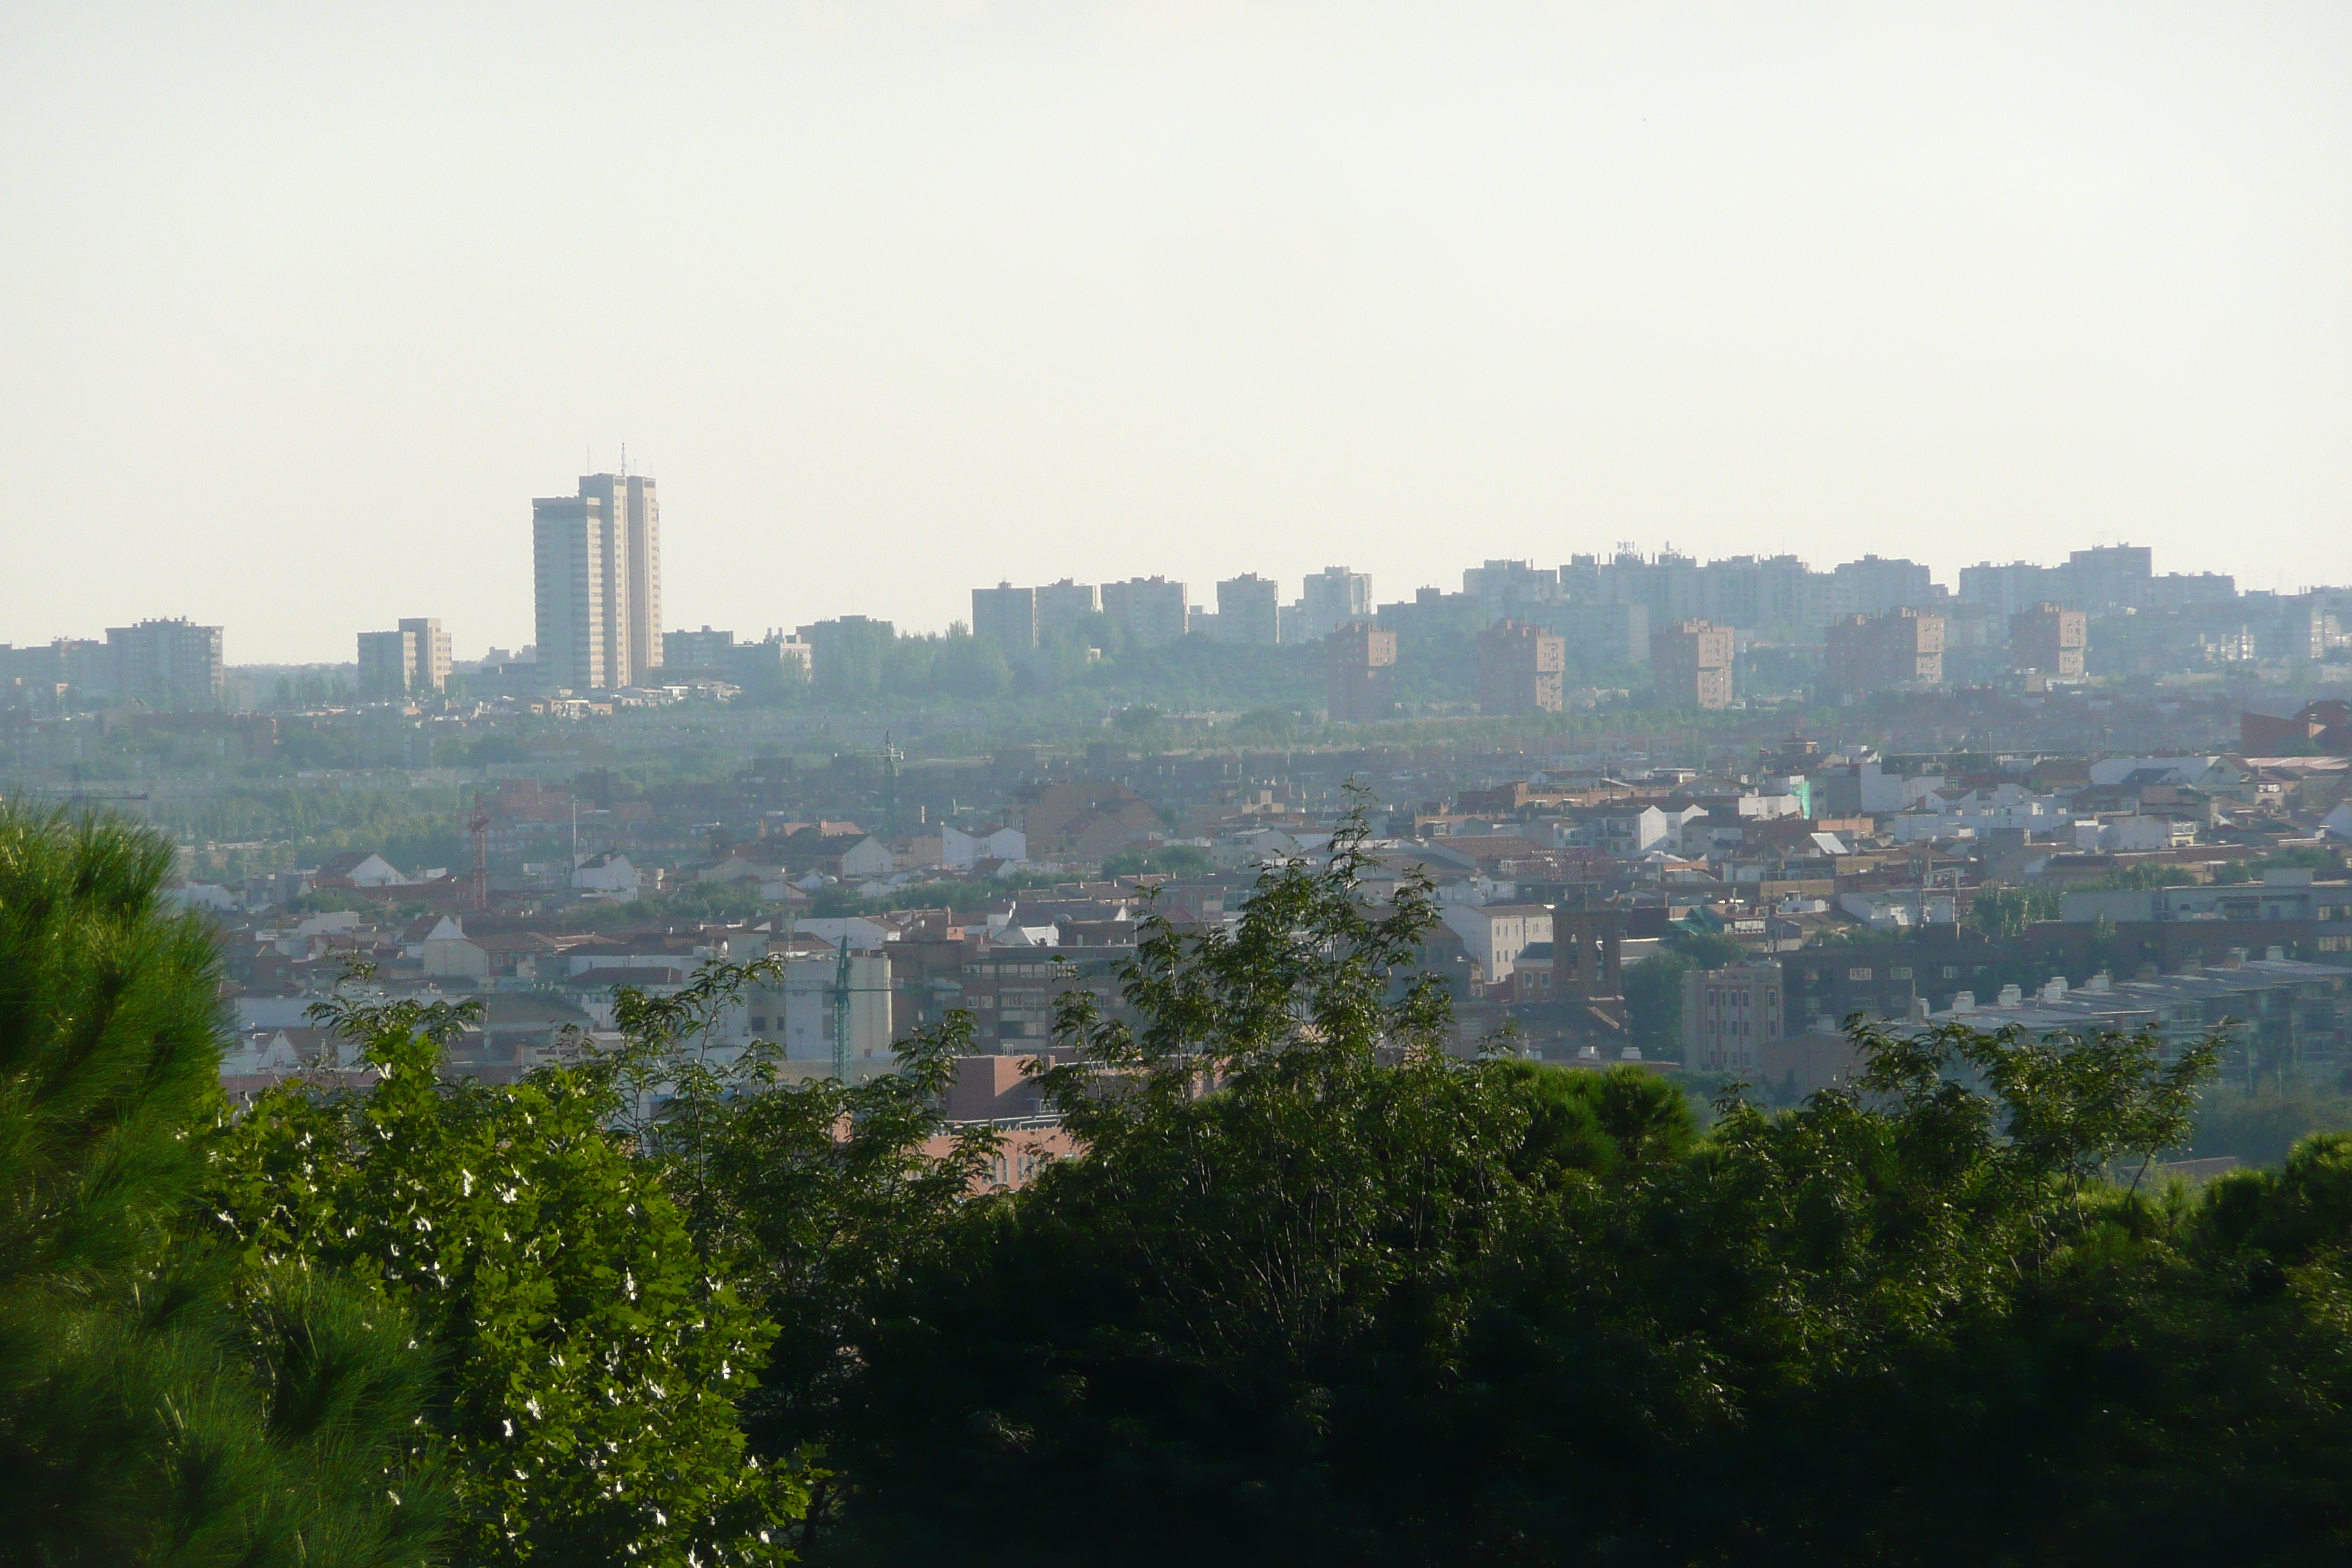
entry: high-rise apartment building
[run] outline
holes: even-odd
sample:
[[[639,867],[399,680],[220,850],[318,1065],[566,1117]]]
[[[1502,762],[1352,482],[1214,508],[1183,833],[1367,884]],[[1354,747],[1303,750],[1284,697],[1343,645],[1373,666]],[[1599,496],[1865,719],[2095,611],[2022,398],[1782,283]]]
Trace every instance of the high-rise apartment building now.
[[[1549,625],[1564,595],[1558,569],[1538,569],[1528,561],[1486,560],[1481,566],[1463,571],[1464,594],[1477,605],[1481,622],[1489,625],[1509,618]]]
[[[1220,641],[1249,646],[1273,646],[1278,641],[1280,604],[1278,584],[1253,574],[1217,583],[1217,623]]]
[[[1647,664],[1650,654],[1650,622],[1647,605],[1637,603],[1592,603],[1570,606],[1562,612],[1561,626],[1568,651],[1586,676]]]
[[[1946,625],[1942,616],[1910,606],[1902,606],[1875,616],[1854,614],[1828,627],[1824,659],[1825,681],[1830,688],[1845,694],[1929,689],[1942,685]]]
[[[1126,631],[1130,646],[1137,648],[1152,648],[1175,643],[1186,634],[1189,606],[1186,584],[1156,576],[1101,584],[1101,607],[1107,619]]]
[[[383,701],[446,691],[452,668],[451,640],[436,617],[403,618],[394,630],[357,634],[357,683],[362,695]]]
[[[1373,722],[1389,717],[1393,709],[1397,634],[1379,629],[1368,621],[1357,621],[1339,628],[1325,639],[1329,721],[1339,723]]]
[[[362,698],[383,700],[402,699],[408,693],[415,664],[415,640],[413,635],[404,630],[363,632],[357,635],[357,687]]]
[[[446,693],[454,665],[452,639],[435,617],[414,617],[398,620],[396,628],[411,637],[414,650],[409,689],[413,692]]]
[[[1560,711],[1563,705],[1564,638],[1525,622],[1507,619],[1482,629],[1477,640],[1480,712],[1488,715]]]
[[[1659,700],[1670,706],[1690,706],[1715,710],[1727,707],[1732,696],[1733,629],[1701,619],[1685,619],[1660,628],[1651,635],[1651,665]]]
[[[226,695],[222,627],[195,626],[184,619],[141,621],[129,627],[110,627],[107,632],[107,658],[110,686],[116,696],[156,708],[195,710],[221,707]]]
[[[1102,612],[1101,599],[1095,585],[1066,579],[1034,589],[1035,637],[1040,645],[1066,640],[1085,635],[1094,616]]]
[[[1356,574],[1342,566],[1332,566],[1305,578],[1296,619],[1298,641],[1318,641],[1355,621],[1370,619],[1373,614],[1371,581],[1368,574]]]
[[[1025,651],[1038,646],[1038,590],[1002,583],[994,588],[975,588],[971,591],[972,613],[971,625],[973,637],[991,641],[1008,653]]]
[[[1844,612],[1877,616],[1902,606],[1926,606],[1935,604],[1935,592],[1929,567],[1906,559],[1887,559],[1868,553],[1859,561],[1840,563],[1830,575],[1843,588]]]
[[[540,665],[553,684],[575,689],[610,689],[642,683],[663,661],[660,629],[659,515],[654,480],[641,476],[583,475],[577,496],[533,500],[537,647]]]
[[[664,637],[665,669],[724,670],[736,647],[734,633],[730,629],[715,630],[706,624],[698,631],[672,630]]]
[[[2010,659],[2012,669],[2066,679],[2080,679],[2084,675],[2087,646],[2087,613],[2063,608],[2054,603],[2042,602],[2010,617]]]

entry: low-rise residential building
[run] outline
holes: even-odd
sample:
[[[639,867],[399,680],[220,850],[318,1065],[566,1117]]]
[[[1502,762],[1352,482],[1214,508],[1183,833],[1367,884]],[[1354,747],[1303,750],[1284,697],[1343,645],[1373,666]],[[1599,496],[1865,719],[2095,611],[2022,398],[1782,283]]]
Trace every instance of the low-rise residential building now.
[[[1478,966],[1483,978],[1489,985],[1509,978],[1518,954],[1531,943],[1549,943],[1552,940],[1552,914],[1549,906],[1529,904],[1490,904],[1481,906],[1448,905],[1441,911],[1441,920],[1460,937],[1471,960]]]
[[[1682,986],[1682,1037],[1685,1063],[1696,1070],[1713,1072],[1748,1072],[1761,1065],[1760,1047],[1783,1036],[1784,976],[1779,962],[1741,962],[1716,970],[1695,970],[1684,973]]]

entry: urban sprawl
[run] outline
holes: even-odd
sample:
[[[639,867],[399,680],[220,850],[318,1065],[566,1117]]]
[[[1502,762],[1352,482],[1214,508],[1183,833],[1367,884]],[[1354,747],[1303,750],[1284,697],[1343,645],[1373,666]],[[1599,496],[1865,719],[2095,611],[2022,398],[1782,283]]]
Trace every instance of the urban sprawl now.
[[[177,899],[214,918],[237,1036],[222,1074],[240,1092],[336,1064],[308,1008],[359,972],[379,994],[480,999],[451,1068],[496,1083],[614,1028],[615,987],[674,992],[713,958],[785,961],[722,1020],[716,1045],[775,1041],[798,1076],[887,1072],[895,1042],[961,1008],[978,1021],[945,1111],[1011,1129],[1003,1178],[1057,1136],[1022,1068],[1053,1052],[1056,999],[1082,988],[1116,1012],[1141,921],[1231,921],[1265,865],[1317,857],[1355,819],[1370,831],[1370,898],[1426,878],[1444,911],[1422,958],[1454,994],[1457,1049],[1747,1081],[1784,1104],[1854,1071],[1846,1020],[2138,1028],[2180,1042],[2234,1019],[2223,1079],[2250,1089],[2345,1088],[2352,827],[2352,589],[2242,593],[2228,575],[2158,574],[2146,547],[2097,545],[2049,563],[1979,564],[1939,584],[1924,564],[1872,556],[1816,571],[1793,555],[1701,560],[1623,547],[1551,566],[1493,560],[1390,603],[1345,566],[1284,586],[1268,577],[974,587],[969,623],[920,637],[856,615],[754,635],[664,626],[657,489],[643,476],[603,474],[532,505],[533,646],[461,660],[437,618],[360,631],[348,666],[231,667],[223,627],[161,619],[0,653],[0,790],[20,801],[99,805],[149,819],[181,843]]]

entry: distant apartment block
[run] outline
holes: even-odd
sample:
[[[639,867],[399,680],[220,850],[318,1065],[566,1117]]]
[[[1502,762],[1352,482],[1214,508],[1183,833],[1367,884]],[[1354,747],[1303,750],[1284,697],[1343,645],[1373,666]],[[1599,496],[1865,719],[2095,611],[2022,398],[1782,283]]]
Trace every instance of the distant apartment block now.
[[[658,627],[660,585],[658,508],[652,479],[604,474],[582,477],[577,496],[533,500],[537,662],[552,685],[578,690],[616,689],[640,683],[665,661]]]
[[[1218,640],[1248,646],[1274,646],[1279,639],[1279,587],[1276,582],[1252,574],[1216,584]]]
[[[811,675],[836,691],[854,682],[854,677],[862,666],[871,666],[869,673],[878,677],[881,662],[887,656],[898,637],[893,623],[858,615],[849,615],[797,627],[797,642],[807,648]]]
[[[1760,1065],[1759,1047],[1783,1037],[1784,976],[1780,964],[1773,962],[1738,963],[1714,971],[1693,970],[1683,975],[1682,1026],[1684,1060],[1690,1068],[1707,1072],[1750,1071]]]
[[[2147,546],[2116,545],[2074,551],[2063,565],[2046,566],[2021,561],[2004,564],[1986,563],[1959,571],[1958,598],[1991,606],[2002,617],[2021,614],[2044,601],[2075,606],[2094,615],[2128,607],[2175,608],[2226,603],[2237,596],[2233,577],[2211,573],[2154,574],[2152,552]]]
[[[581,493],[603,499],[606,517],[618,519],[619,569],[625,575],[625,601],[616,595],[611,625],[619,626],[626,661],[626,684],[641,684],[662,664],[659,513],[655,481],[646,477],[603,474],[582,478]]]
[[[452,639],[436,617],[415,617],[398,620],[396,628],[412,639],[415,654],[411,689],[440,693],[446,692],[454,666]]]
[[[1650,657],[1650,618],[1647,605],[1640,603],[1576,605],[1565,612],[1560,622],[1568,655],[1588,674],[1646,665]]]
[[[1317,641],[1356,621],[1368,620],[1374,615],[1370,575],[1353,573],[1344,566],[1332,566],[1305,578],[1295,615],[1296,641]]]
[[[1366,723],[1386,719],[1393,711],[1397,638],[1395,632],[1378,629],[1368,621],[1358,621],[1338,629],[1326,639],[1328,708],[1332,723]]]
[[[1465,595],[1477,605],[1481,621],[1489,624],[1512,618],[1547,624],[1564,595],[1558,569],[1538,569],[1528,561],[1490,560],[1463,573]]]
[[[48,644],[15,647],[0,644],[0,685],[16,683],[53,700],[61,688],[94,694],[112,691],[115,678],[107,643],[95,639],[58,638]]]
[[[1185,584],[1155,576],[1101,584],[1102,615],[1114,626],[1125,629],[1130,646],[1139,649],[1164,647],[1182,639],[1187,628],[1189,600]]]
[[[127,701],[143,702],[150,707],[193,710],[222,707],[226,692],[222,627],[196,626],[184,619],[140,621],[130,627],[109,627],[106,636],[107,674],[113,694]]]
[[[1563,705],[1565,638],[1522,621],[1507,619],[1482,629],[1477,640],[1480,712],[1487,715],[1559,711]]]
[[[1838,564],[1831,575],[1843,587],[1846,613],[1877,617],[1902,607],[1932,606],[1937,598],[1928,566],[1904,559],[1886,559],[1867,553],[1862,560]]]
[[[1732,698],[1733,628],[1694,618],[1682,620],[1654,632],[1651,638],[1651,666],[1659,700],[1669,706],[1719,710],[1727,707]]]
[[[706,624],[698,631],[677,630],[667,633],[664,638],[665,668],[673,670],[723,668],[736,647],[732,630],[715,630]]]
[[[971,592],[971,635],[992,643],[1007,653],[1020,653],[1037,647],[1039,639],[1038,589],[1001,583],[994,588],[974,588]]]
[[[413,618],[401,620],[394,630],[357,634],[357,684],[362,696],[383,700],[398,700],[413,695],[436,694],[446,691],[452,666],[451,641],[436,618]]]
[[[1034,589],[1035,637],[1039,645],[1068,640],[1084,635],[1103,607],[1096,585],[1077,583],[1066,578]]]
[[[2015,670],[2066,679],[2080,679],[2085,674],[2088,617],[2084,611],[2066,609],[2046,600],[2009,617],[2011,666]]]
[[[706,625],[698,631],[671,631],[664,637],[665,665],[662,673],[664,679],[676,680],[689,677],[712,676],[752,691],[772,690],[790,681],[807,678],[811,662],[811,648],[797,637],[772,631],[761,642],[739,642],[731,629],[714,629]]]
[[[1946,626],[1942,617],[1906,605],[1874,616],[1854,614],[1828,627],[1824,665],[1826,684],[1845,694],[1928,689],[1942,686]]]

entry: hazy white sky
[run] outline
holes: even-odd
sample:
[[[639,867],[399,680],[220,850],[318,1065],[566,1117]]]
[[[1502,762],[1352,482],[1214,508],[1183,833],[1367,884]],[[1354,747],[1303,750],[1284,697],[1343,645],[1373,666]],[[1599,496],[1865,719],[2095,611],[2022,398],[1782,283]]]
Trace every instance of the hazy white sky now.
[[[628,453],[665,499],[667,622],[756,631],[853,610],[929,629],[963,616],[972,584],[1169,574],[1211,604],[1215,577],[1353,564],[1389,599],[1491,556],[1561,560],[1626,541],[1709,554],[1792,550],[1822,565],[1873,549],[1957,567],[2126,540],[2156,546],[2158,569],[2223,569],[2263,588],[2352,580],[2352,5],[2300,5],[1215,4],[428,5],[13,5],[0,10],[0,429],[12,475],[0,539],[0,640],[37,641],[161,614],[225,624],[229,660],[350,659],[354,631],[437,613],[466,656],[530,638],[530,501]]]

